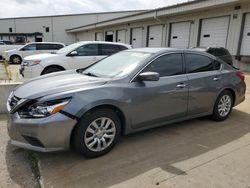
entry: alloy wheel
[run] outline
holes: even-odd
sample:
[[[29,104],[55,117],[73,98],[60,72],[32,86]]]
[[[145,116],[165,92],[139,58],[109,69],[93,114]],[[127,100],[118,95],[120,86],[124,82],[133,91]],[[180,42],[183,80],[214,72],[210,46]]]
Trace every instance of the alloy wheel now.
[[[220,115],[220,116],[225,117],[229,114],[231,107],[232,103],[231,99],[229,95],[223,95],[220,100],[218,106],[218,111]]]
[[[91,122],[88,126],[85,132],[84,138],[84,142],[88,149],[95,152],[99,152],[104,150],[110,146],[114,140],[116,135],[116,130],[115,123],[109,118],[105,117],[101,117]]]

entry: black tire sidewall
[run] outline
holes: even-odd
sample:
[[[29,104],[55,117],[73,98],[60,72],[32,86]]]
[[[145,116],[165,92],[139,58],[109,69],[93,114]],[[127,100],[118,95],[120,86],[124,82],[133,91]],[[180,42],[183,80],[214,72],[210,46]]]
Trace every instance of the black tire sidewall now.
[[[101,156],[111,151],[114,146],[118,141],[120,137],[121,133],[121,123],[119,118],[113,110],[109,109],[99,109],[92,112],[88,113],[80,119],[74,132],[73,139],[74,149],[81,154],[88,158],[93,158]],[[84,139],[85,132],[89,124],[100,117],[107,117],[111,119],[114,123],[116,128],[116,133],[115,137],[113,141],[105,150],[98,152],[96,152],[89,150],[85,144]]]
[[[232,110],[233,104],[234,103],[233,96],[231,92],[227,90],[223,90],[225,91],[221,92],[217,99],[215,104],[214,107],[212,118],[213,119],[217,121],[222,121],[226,119],[227,119],[227,118],[230,114]],[[230,97],[231,101],[231,107],[229,113],[225,116],[224,117],[219,114],[218,107],[220,101],[223,96],[224,96],[227,95]]]

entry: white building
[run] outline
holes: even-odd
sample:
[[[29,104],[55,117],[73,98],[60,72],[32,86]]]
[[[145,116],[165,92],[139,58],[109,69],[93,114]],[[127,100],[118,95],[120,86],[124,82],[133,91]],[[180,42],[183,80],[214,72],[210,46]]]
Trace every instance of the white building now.
[[[250,70],[250,42],[250,0],[197,0],[181,4],[157,9],[122,17],[87,25],[66,30],[69,33],[75,34],[76,40],[110,40],[124,42],[133,45],[133,47],[164,47],[187,48],[198,46],[219,46],[226,47],[236,59],[241,60],[240,62],[236,60],[236,65],[245,70]]]
[[[12,18],[8,18],[0,19],[0,40],[13,40],[24,39],[31,42],[37,41],[38,42],[42,41],[51,42],[62,42],[68,45],[69,44],[76,42],[75,36],[71,33],[67,33],[65,30],[72,27],[76,27],[82,25],[90,24],[107,20],[129,15],[143,11],[121,11],[119,12],[114,12],[92,13],[82,14],[68,15],[52,16],[32,17]]]
[[[117,12],[90,14],[79,16],[61,16],[37,18],[29,18],[11,19],[0,20],[0,37],[3,29],[2,24],[5,25],[5,32],[8,32],[9,27],[15,28],[14,32],[39,32],[43,33],[44,41],[54,41],[63,42],[67,44],[77,41],[86,40],[102,40],[123,42],[134,46],[132,47],[165,47],[188,48],[198,46],[219,46],[226,47],[231,53],[239,61],[235,61],[236,65],[244,70],[250,70],[250,0],[195,0],[189,2],[161,8],[153,10],[133,12]],[[45,33],[46,26],[51,27],[51,32]],[[41,27],[45,26],[42,30]]]

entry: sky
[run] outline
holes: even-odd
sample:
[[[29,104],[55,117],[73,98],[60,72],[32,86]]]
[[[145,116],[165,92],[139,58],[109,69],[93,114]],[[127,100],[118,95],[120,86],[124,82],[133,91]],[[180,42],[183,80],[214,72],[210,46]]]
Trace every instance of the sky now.
[[[148,9],[152,9],[184,2],[189,0],[0,0],[0,18],[18,17],[35,16],[59,15],[66,14],[73,14],[95,12],[116,11],[125,10]]]

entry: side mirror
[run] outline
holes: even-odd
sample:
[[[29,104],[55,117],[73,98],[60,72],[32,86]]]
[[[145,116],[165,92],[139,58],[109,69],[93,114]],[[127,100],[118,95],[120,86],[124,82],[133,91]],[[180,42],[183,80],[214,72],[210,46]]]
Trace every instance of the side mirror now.
[[[68,56],[77,56],[78,54],[78,52],[77,51],[73,51],[69,53]]]
[[[143,72],[145,73],[140,73],[137,78],[141,81],[157,81],[161,78],[160,77],[159,73],[155,72]]]

